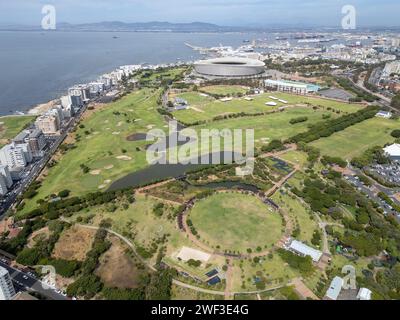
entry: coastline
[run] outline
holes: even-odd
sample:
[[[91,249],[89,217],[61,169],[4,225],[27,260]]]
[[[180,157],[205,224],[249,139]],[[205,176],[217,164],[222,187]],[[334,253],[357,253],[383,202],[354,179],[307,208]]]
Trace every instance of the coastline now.
[[[58,103],[59,99],[54,99],[47,102],[48,103],[43,103],[39,104],[34,107],[30,109],[25,113],[28,115],[40,115],[48,111],[49,110]]]

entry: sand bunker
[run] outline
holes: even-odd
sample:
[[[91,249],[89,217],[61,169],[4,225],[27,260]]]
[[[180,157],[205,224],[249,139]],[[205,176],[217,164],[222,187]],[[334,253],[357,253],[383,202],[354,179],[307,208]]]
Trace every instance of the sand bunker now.
[[[132,160],[132,158],[128,156],[124,155],[120,155],[122,156],[117,156],[116,159],[121,160],[127,161]]]
[[[111,165],[104,166],[104,169],[109,170],[113,168],[115,166],[111,164]]]
[[[121,133],[119,132],[112,132],[112,135],[119,135]]]
[[[99,175],[101,172],[101,170],[93,170],[89,172],[91,173],[89,174],[94,175]]]

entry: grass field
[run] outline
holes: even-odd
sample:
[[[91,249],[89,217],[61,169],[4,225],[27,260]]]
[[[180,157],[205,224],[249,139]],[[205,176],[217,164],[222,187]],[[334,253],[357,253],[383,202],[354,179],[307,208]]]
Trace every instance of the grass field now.
[[[200,87],[199,90],[202,91],[212,94],[223,95],[245,94],[249,89],[248,87],[237,85],[215,85],[213,86],[208,86]]]
[[[281,235],[282,221],[281,217],[275,213],[271,213],[266,205],[256,198],[252,196],[236,193],[219,193],[196,203],[189,216],[200,235],[202,241],[214,247],[220,246],[220,250],[227,250],[245,252],[247,248],[252,248],[270,246],[278,241]]]
[[[165,208],[164,213],[160,218],[153,213],[154,206],[161,201],[150,196],[136,195],[136,201],[132,204],[126,210],[120,207],[114,212],[109,212],[105,206],[93,207],[86,211],[82,211],[71,218],[71,221],[75,221],[79,217],[86,217],[89,215],[94,215],[91,224],[95,225],[99,225],[102,220],[107,219],[111,222],[113,230],[132,239],[134,243],[143,247],[149,247],[154,239],[157,239],[165,234],[169,234],[166,255],[171,254],[185,245],[193,247],[193,245],[177,227],[176,220],[168,217],[172,212],[174,206],[167,204]]]
[[[3,116],[5,117],[0,117],[0,146],[7,144],[9,139],[12,139],[30,123],[33,122],[36,117],[34,116]]]
[[[178,120],[188,124],[200,121],[209,121],[218,116],[243,112],[250,113],[256,113],[274,110],[285,105],[291,106],[302,105],[317,106],[326,113],[329,107],[332,112],[340,111],[342,113],[353,113],[363,107],[356,104],[351,104],[324,99],[316,97],[309,97],[276,92],[263,94],[254,96],[252,101],[248,101],[243,98],[235,98],[231,101],[223,102],[216,100],[211,97],[205,97],[197,92],[188,92],[177,95],[177,96],[187,100],[191,108],[186,110],[175,111],[173,114]],[[268,96],[273,96],[287,101],[289,103],[285,104],[278,101],[273,100]],[[264,104],[270,101],[277,102],[277,106],[268,106]]]
[[[194,127],[196,130],[205,129],[222,129],[226,128],[235,129],[254,129],[255,133],[256,145],[263,145],[274,139],[286,139],[292,136],[307,130],[308,124],[323,120],[322,117],[325,112],[319,110],[315,111],[311,108],[303,107],[292,108],[285,111],[262,116],[252,117],[246,117],[223,120]],[[304,116],[308,117],[308,121],[291,125],[289,121],[300,116]]]
[[[336,133],[329,137],[320,139],[310,144],[320,149],[322,154],[333,156],[337,156],[347,160],[350,160],[355,157],[360,155],[369,148],[375,146],[382,146],[387,143],[392,141],[395,139],[389,134],[395,129],[400,129],[400,121],[377,118],[373,118],[357,124],[337,133]]]
[[[79,128],[74,136],[81,138],[75,142],[75,148],[63,155],[57,164],[48,171],[37,196],[31,201],[27,203],[26,209],[32,208],[31,204],[35,205],[37,199],[43,198],[64,189],[69,189],[74,195],[105,189],[115,180],[131,172],[148,166],[144,146],[149,143],[145,141],[127,141],[126,137],[132,133],[148,132],[150,128],[164,129],[164,119],[156,110],[159,91],[149,90],[142,90],[131,94],[110,105],[106,105],[97,110],[82,121],[83,127]],[[90,172],[84,174],[81,168],[82,164],[90,168]]]
[[[305,242],[311,245],[311,241],[314,231],[319,229],[317,222],[313,219],[311,217],[309,212],[297,198],[293,198],[287,194],[281,194],[277,191],[272,197],[273,200],[282,207],[287,210],[288,214],[293,218],[300,230],[300,236],[296,239]]]
[[[176,111],[173,113],[176,119],[185,123],[190,124],[199,121],[211,121],[214,117],[224,115],[244,112],[254,114],[254,113],[265,112],[277,109],[278,107],[264,105],[269,99],[264,95],[256,96],[253,101],[248,101],[243,98],[234,98],[232,101],[224,102],[208,97],[201,96],[201,93],[189,92],[178,95],[189,102],[190,109]]]

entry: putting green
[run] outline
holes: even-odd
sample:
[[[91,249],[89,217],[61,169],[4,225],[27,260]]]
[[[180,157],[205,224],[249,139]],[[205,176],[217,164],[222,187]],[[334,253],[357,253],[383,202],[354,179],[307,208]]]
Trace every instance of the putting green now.
[[[195,204],[188,217],[192,222],[194,227],[200,236],[200,240],[211,247],[222,251],[226,250],[243,253],[250,247],[253,252],[260,246],[264,251],[266,246],[269,248],[279,240],[282,234],[282,219],[279,214],[270,210],[268,206],[255,196],[233,192],[228,193],[218,193],[200,201]]]

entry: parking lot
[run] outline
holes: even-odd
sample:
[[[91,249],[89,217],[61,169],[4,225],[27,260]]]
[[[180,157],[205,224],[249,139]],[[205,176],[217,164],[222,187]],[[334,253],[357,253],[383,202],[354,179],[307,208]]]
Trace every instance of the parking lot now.
[[[398,162],[394,162],[393,164],[389,164],[383,165],[377,164],[370,167],[368,167],[369,171],[381,178],[385,181],[395,185],[400,186],[400,163]]]

